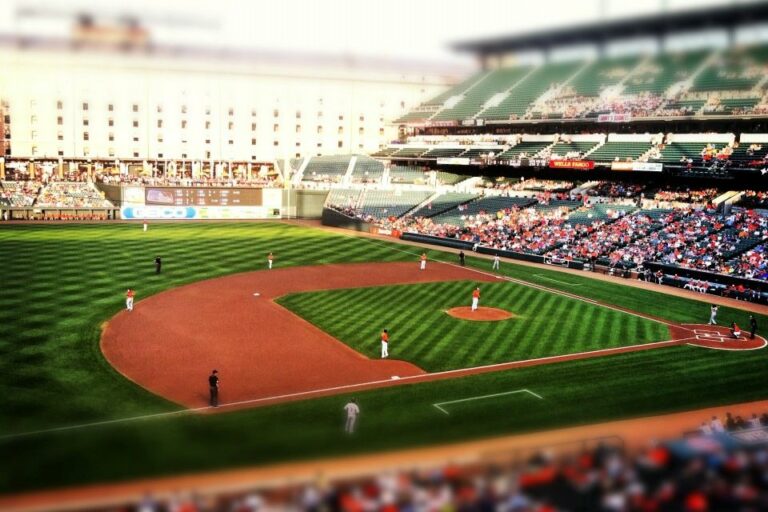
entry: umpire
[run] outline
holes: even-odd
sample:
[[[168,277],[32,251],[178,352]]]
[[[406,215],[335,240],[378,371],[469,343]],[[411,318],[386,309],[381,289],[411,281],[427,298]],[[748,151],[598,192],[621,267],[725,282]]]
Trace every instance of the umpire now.
[[[157,255],[154,261],[156,270],[156,274],[160,274],[161,273],[162,261],[161,257]]]
[[[218,407],[218,393],[219,383],[218,370],[214,369],[208,379],[209,383],[210,397],[210,407]]]
[[[750,320],[749,318],[750,326],[750,339],[754,339],[757,328],[757,322],[754,316],[755,315],[750,315]]]

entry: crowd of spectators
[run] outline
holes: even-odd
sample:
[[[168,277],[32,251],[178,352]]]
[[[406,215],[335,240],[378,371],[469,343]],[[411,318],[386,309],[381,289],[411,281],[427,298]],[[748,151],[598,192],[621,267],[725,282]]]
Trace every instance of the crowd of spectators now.
[[[626,183],[610,181],[599,181],[597,185],[588,190],[586,194],[605,197],[616,198],[627,198],[636,197],[643,193],[647,185],[634,183]]]
[[[659,201],[694,203],[707,203],[713,199],[718,195],[718,188],[703,188],[699,189],[687,187],[666,187],[662,190],[655,191],[654,198]]]
[[[37,180],[25,180],[21,181],[4,181],[0,182],[0,205],[11,207],[29,207],[33,205],[37,197],[39,191],[42,186],[41,182]]]
[[[86,182],[54,182],[49,183],[43,187],[38,196],[34,206],[43,207],[70,208],[104,208],[113,207],[112,203],[105,199],[103,192],[99,191],[92,183]]]

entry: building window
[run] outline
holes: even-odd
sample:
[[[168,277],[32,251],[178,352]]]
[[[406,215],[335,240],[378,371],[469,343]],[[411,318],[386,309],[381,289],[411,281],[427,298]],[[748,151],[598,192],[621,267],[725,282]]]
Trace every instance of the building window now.
[[[323,133],[323,127],[320,125],[318,125],[317,128],[317,134],[320,135]]]
[[[251,145],[254,146],[257,144],[257,140],[254,138],[252,138],[251,141]]]
[[[61,126],[62,124],[63,126],[63,118],[62,116],[58,116],[57,119],[57,125]]]
[[[279,147],[279,141],[274,141],[273,144],[273,146],[277,147],[278,145]]]
[[[158,135],[157,140],[158,143],[163,143],[164,141],[163,137],[162,135]]]
[[[273,127],[273,132],[276,133],[279,131],[279,124],[274,124]]]
[[[89,104],[87,102],[83,102],[82,105],[82,110],[84,111],[88,111],[89,107]]]
[[[300,147],[301,145],[301,143],[300,142],[296,142],[295,145],[296,147]]]
[[[256,109],[252,109],[251,111],[251,115],[252,117],[256,117],[257,116],[257,112]]]
[[[162,119],[158,119],[157,122],[157,128],[162,128],[163,126],[163,121]]]
[[[251,131],[256,131],[257,127],[257,124],[255,123],[251,123]]]
[[[296,119],[301,119],[301,113],[302,112],[298,111],[296,113]]]
[[[205,144],[209,144],[211,143],[211,139],[205,139]]]
[[[234,111],[232,107],[231,106],[228,110],[228,114],[229,116],[233,116],[234,115]]]
[[[63,102],[60,100],[58,100],[56,104],[56,108],[59,110],[63,109]]]
[[[181,127],[182,129],[186,129],[187,127],[187,120],[182,120],[181,123]]]
[[[181,112],[182,114],[186,114],[187,112],[187,107],[186,105],[182,105],[181,108]]]
[[[187,157],[187,153],[182,153],[182,155],[181,155],[183,159],[186,159]]]
[[[364,115],[360,115],[359,117],[359,121],[362,122],[364,122],[365,118],[364,119]]]
[[[83,139],[84,141],[88,141],[89,139],[89,132],[83,132]]]
[[[275,118],[279,117],[279,111],[278,109],[274,109],[273,112],[273,117]]]
[[[112,142],[114,141],[115,137],[114,138],[114,133],[109,133],[108,138],[109,141]]]
[[[132,106],[132,110],[134,113],[138,113],[139,109],[139,108],[138,104],[133,104]]]
[[[133,153],[133,157],[136,158],[140,157],[139,156],[139,152],[135,151]]]
[[[295,130],[296,133],[301,133],[301,125],[296,125]]]
[[[322,111],[318,111],[317,115],[318,119],[321,119],[323,117],[323,113]]]
[[[108,103],[108,110],[109,112],[113,112],[114,110],[114,106],[111,102],[109,105]]]
[[[339,126],[337,130],[337,134],[339,135],[343,135],[343,126]]]
[[[228,124],[228,130],[233,130],[234,126],[234,123],[231,121],[229,121]]]
[[[383,128],[379,128],[379,135],[382,136],[384,135],[384,128],[382,127]]]
[[[233,145],[233,140],[231,139],[229,140],[228,141],[228,145]]]
[[[139,141],[139,137],[138,136],[134,136],[133,138],[133,142],[137,142]]]
[[[36,138],[37,140],[37,131],[31,131],[31,139],[35,140]]]
[[[205,109],[205,114],[206,116],[210,116],[211,112],[211,110],[210,106],[207,106]]]
[[[362,127],[361,126],[358,130],[358,135],[362,136],[363,134],[364,136],[364,128]]]
[[[157,153],[157,158],[163,158],[163,154],[164,153],[161,152]]]
[[[64,155],[64,151],[62,150],[58,150],[58,156],[62,156]]]
[[[115,156],[115,152],[114,148],[110,147],[108,150],[108,153],[110,157],[114,157]]]
[[[344,120],[344,116],[343,115],[339,115],[338,118],[339,121],[343,121]]]
[[[57,140],[59,141],[63,141],[64,137],[63,134],[63,132],[58,132],[57,135]]]
[[[156,111],[157,113],[161,113],[163,112],[163,108],[162,105],[158,104],[156,107]]]
[[[114,125],[114,121],[113,119],[109,119],[108,121],[108,125],[109,127],[113,127]]]
[[[211,151],[206,151],[206,157],[204,158],[209,159],[211,158]]]
[[[134,128],[138,128],[139,127],[139,123],[138,120],[133,120],[132,125]]]
[[[208,130],[209,130],[211,126],[211,122],[210,121],[206,121],[205,124],[205,129]]]
[[[339,139],[337,147],[340,148],[344,147],[343,146],[343,142],[344,141],[340,140]]]
[[[322,147],[322,143],[320,142],[318,142],[317,145],[318,148],[321,148]]]

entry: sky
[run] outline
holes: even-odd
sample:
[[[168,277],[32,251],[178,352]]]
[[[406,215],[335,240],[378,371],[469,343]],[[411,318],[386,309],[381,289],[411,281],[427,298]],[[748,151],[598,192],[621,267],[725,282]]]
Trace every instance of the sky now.
[[[338,56],[372,56],[382,58],[454,64],[469,62],[470,56],[458,54],[449,47],[452,42],[502,35],[516,34],[578,23],[644,14],[666,10],[677,10],[721,4],[748,3],[752,0],[542,0],[345,0],[133,0],[129,2],[107,2],[103,0],[3,0],[0,4],[0,32],[16,31],[45,33],[51,35],[66,35],[72,13],[80,9],[105,15],[134,14],[144,19],[151,28],[154,39],[160,42],[259,49],[282,52],[313,53]],[[16,14],[19,8],[33,8],[48,15],[19,18]]]

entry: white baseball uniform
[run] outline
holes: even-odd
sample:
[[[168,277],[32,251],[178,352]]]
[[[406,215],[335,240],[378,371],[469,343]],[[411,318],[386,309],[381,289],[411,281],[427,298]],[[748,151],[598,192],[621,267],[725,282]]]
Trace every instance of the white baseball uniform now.
[[[355,429],[356,423],[357,418],[360,413],[360,410],[357,404],[353,402],[350,402],[345,405],[344,409],[347,413],[347,417],[345,427],[345,432],[349,433],[353,433]]]

